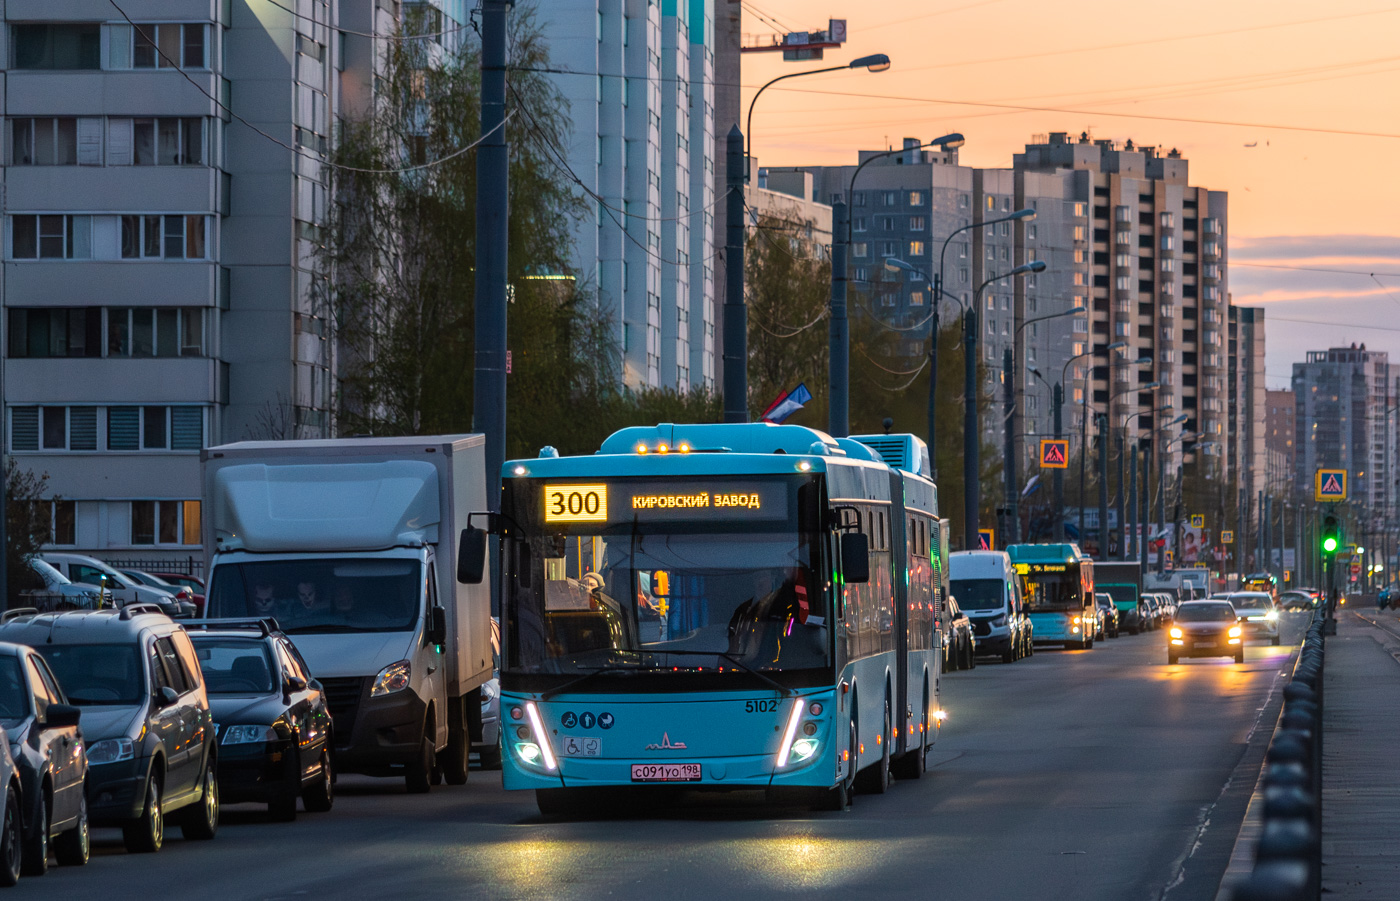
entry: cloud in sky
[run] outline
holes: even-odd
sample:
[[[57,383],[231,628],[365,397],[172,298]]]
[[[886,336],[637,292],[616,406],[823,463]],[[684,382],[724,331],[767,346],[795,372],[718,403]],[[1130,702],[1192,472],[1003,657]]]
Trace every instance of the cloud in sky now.
[[[1393,361],[1400,364],[1400,238],[1372,235],[1291,236],[1233,239],[1230,244],[1230,277],[1232,301],[1237,305],[1263,307],[1266,311],[1266,381],[1271,388],[1288,387],[1293,362],[1302,362],[1307,351],[1364,342],[1369,348],[1388,351]]]

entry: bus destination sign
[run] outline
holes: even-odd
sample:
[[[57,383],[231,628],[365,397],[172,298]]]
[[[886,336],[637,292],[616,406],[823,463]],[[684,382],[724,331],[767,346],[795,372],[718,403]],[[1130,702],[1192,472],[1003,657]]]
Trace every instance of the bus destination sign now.
[[[626,522],[634,520],[662,520],[785,519],[788,515],[788,494],[786,484],[751,482],[705,485],[647,482],[598,484],[547,484],[543,486],[544,522],[552,524]]]

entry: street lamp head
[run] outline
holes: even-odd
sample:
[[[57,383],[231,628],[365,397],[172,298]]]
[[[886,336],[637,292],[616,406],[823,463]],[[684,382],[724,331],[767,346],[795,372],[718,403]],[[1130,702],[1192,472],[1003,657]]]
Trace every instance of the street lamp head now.
[[[1132,365],[1145,365],[1153,363],[1153,358],[1149,356],[1142,356],[1132,362]]]
[[[1105,353],[1125,348],[1128,346],[1127,341],[1118,341],[1107,345],[1104,349]]]
[[[913,271],[913,267],[905,261],[896,258],[890,257],[884,259],[884,268],[888,271],[892,272],[901,271]]]
[[[1071,308],[1067,311],[1066,315],[1073,315],[1086,312],[1088,307],[1078,305]]]
[[[1046,267],[1045,261],[1037,260],[1016,267],[1007,274],[1008,277],[1023,274],[1043,271]]]
[[[945,151],[959,148],[965,144],[965,137],[960,133],[951,133],[935,139],[929,143],[936,146]]]
[[[1174,419],[1168,423],[1168,426],[1176,425],[1185,422],[1189,418],[1187,414],[1181,414]]]
[[[864,68],[872,72],[882,72],[889,69],[891,65],[890,58],[884,54],[874,54],[859,58],[850,62],[848,67],[852,69]]]
[[[1155,390],[1161,387],[1160,382],[1155,381],[1139,387],[1138,391],[1146,391]]]
[[[1024,220],[1029,221],[1035,219],[1037,214],[1035,209],[1025,208],[1014,212],[1007,218],[1015,220]]]

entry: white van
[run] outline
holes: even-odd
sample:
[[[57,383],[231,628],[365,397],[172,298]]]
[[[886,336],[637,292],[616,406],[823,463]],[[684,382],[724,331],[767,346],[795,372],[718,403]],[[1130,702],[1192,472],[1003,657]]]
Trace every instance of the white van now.
[[[1024,594],[1020,577],[1016,573],[1008,555],[1003,551],[956,551],[949,556],[950,591],[958,600],[959,605],[972,622],[979,652],[999,654],[1004,662],[1010,663],[1032,653],[1031,623],[1023,608]]]

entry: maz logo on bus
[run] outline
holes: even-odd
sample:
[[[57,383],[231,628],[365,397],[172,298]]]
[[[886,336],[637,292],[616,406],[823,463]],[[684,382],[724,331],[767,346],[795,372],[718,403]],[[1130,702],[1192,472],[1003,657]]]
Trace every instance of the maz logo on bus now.
[[[545,522],[550,523],[606,522],[608,517],[608,502],[607,484],[591,484],[587,485],[548,485],[544,486]]]

